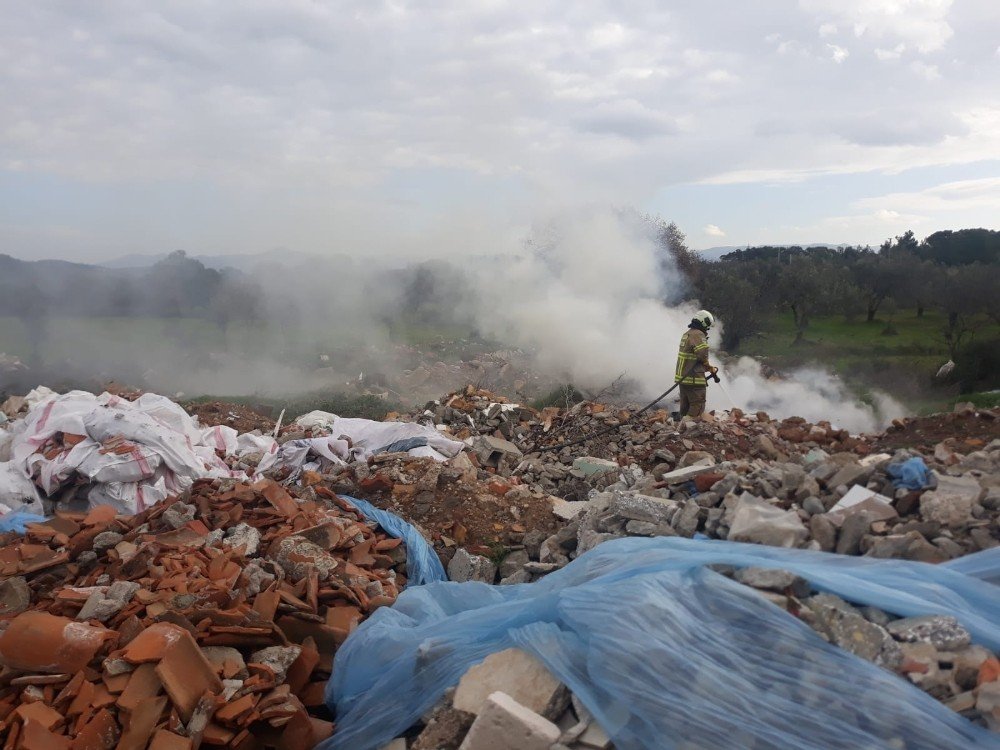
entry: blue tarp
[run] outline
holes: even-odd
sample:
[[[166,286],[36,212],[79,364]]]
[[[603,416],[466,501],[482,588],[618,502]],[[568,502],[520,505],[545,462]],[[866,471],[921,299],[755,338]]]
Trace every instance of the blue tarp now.
[[[918,490],[926,487],[930,479],[930,473],[923,459],[919,457],[914,457],[907,460],[887,465],[887,472],[892,479],[893,485],[898,488],[902,487],[911,490]]]
[[[391,536],[403,539],[406,546],[407,556],[407,586],[415,586],[447,580],[445,571],[437,555],[416,528],[396,515],[375,507],[369,502],[349,496],[341,495],[342,498],[353,504],[364,517],[370,521],[378,524]]]
[[[319,746],[323,750],[375,750],[410,727],[474,664],[496,651],[515,646],[531,652],[572,689],[621,750],[843,748],[906,748],[910,750],[1000,748],[1000,738],[949,710],[904,679],[825,642],[806,625],[747,588],[704,567],[709,564],[781,567],[810,580],[816,588],[902,616],[939,613],[956,616],[982,645],[1000,650],[1000,590],[986,582],[1000,573],[1000,558],[994,550],[947,565],[850,557],[808,551],[674,537],[649,539],[630,538],[605,543],[536,583],[511,586],[443,582],[407,589],[392,608],[380,608],[339,648],[326,700],[336,715],[337,733]]]
[[[22,535],[26,533],[26,524],[41,523],[47,519],[44,516],[33,513],[18,510],[6,514],[0,517],[0,533],[4,533],[13,531]]]

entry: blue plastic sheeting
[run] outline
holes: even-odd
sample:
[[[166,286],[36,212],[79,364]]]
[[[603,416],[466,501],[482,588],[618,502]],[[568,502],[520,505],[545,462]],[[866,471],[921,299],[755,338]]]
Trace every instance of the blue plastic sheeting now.
[[[4,533],[12,531],[22,535],[26,533],[26,524],[36,523],[40,523],[46,520],[44,516],[32,513],[20,511],[14,511],[0,517],[0,533]]]
[[[342,494],[341,497],[353,504],[364,517],[370,521],[378,524],[391,536],[404,539],[407,553],[407,586],[415,586],[448,580],[446,574],[438,556],[416,528],[396,515],[377,508],[366,501]]]
[[[939,567],[946,567],[956,572],[969,576],[1000,586],[1000,546],[971,555],[966,556],[944,563]]]
[[[887,472],[892,479],[893,485],[898,488],[904,488],[912,490],[919,490],[926,486],[930,479],[930,473],[923,459],[919,457],[914,457],[904,461],[887,465]]]
[[[827,643],[804,624],[751,590],[703,566],[711,563],[784,568],[811,580],[816,588],[901,615],[954,614],[972,633],[975,641],[994,649],[1000,648],[1000,590],[953,568],[906,561],[848,557],[800,550],[676,538],[622,539],[600,545],[564,568],[532,584],[496,587],[478,583],[438,583],[406,590],[392,608],[378,609],[339,649],[325,699],[336,715],[337,733],[318,747],[324,750],[375,750],[413,725],[469,667],[494,652],[516,646],[534,654],[579,697],[620,750],[771,749],[905,748],[911,750],[999,748],[1000,738],[952,712],[907,681]]]

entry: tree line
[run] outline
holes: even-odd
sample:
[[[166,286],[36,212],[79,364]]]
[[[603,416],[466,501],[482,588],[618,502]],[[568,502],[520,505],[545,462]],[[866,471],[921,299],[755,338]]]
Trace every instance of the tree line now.
[[[846,321],[864,321],[891,336],[894,332],[894,322],[909,314],[921,319],[929,309],[940,313],[943,320],[937,339],[928,345],[941,344],[955,362],[974,355],[980,375],[985,368],[995,378],[1000,370],[1000,342],[977,340],[977,333],[1000,324],[1000,232],[986,229],[968,229],[936,232],[919,241],[911,230],[885,241],[877,250],[867,246],[835,247],[750,247],[729,253],[717,261],[705,261],[686,247],[683,235],[672,225],[670,241],[663,226],[664,247],[690,280],[690,294],[724,321],[722,347],[735,353],[747,339],[761,333],[770,317],[779,312],[791,313],[796,333],[792,345],[805,342],[812,316],[842,315]]]

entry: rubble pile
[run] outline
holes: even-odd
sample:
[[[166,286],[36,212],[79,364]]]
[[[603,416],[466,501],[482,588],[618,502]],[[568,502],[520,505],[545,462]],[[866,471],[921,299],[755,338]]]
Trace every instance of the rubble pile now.
[[[322,703],[335,651],[362,619],[379,607],[391,605],[405,583],[406,555],[400,540],[389,537],[324,486],[285,489],[270,479],[249,484],[226,480],[198,480],[188,492],[133,516],[118,516],[110,506],[98,506],[85,515],[61,512],[43,523],[29,524],[26,535],[5,534],[0,553],[0,664],[0,734],[11,748],[191,748],[200,746],[310,748],[333,731]]]
[[[954,617],[943,615],[898,617],[871,606],[856,606],[833,594],[817,592],[804,580],[785,570],[764,568],[732,568],[717,566],[716,571],[733,578],[739,583],[753,588],[770,601],[806,623],[825,640],[862,658],[906,678],[929,695],[966,718],[996,732],[1000,732],[1000,659],[990,650],[972,643],[972,636]]]
[[[504,750],[515,747],[521,750],[610,750],[614,747],[607,735],[579,700],[535,657],[516,647],[492,654],[466,672],[461,679],[406,737],[399,737],[384,750]]]
[[[155,394],[32,394],[4,405],[14,421],[0,428],[0,471],[0,495],[41,503],[49,520],[0,537],[0,731],[10,747],[69,747],[70,737],[94,738],[94,747],[180,747],[310,747],[332,732],[322,701],[334,654],[358,623],[379,607],[393,604],[406,583],[406,549],[340,497],[352,495],[412,522],[436,552],[452,581],[504,584],[492,592],[520,591],[507,586],[538,582],[606,542],[671,537],[724,540],[850,556],[941,563],[1000,546],[1000,411],[961,407],[952,415],[899,421],[880,436],[854,436],[831,425],[739,412],[678,421],[664,410],[645,412],[594,402],[535,410],[471,385],[419,410],[372,423],[314,410],[275,428],[269,418],[219,402],[199,406],[196,419]],[[785,569],[717,566],[712,569],[802,621],[829,643],[901,677],[971,721],[1000,732],[1000,661],[949,613],[907,617],[832,593]],[[504,651],[471,668],[450,697],[393,744],[393,750],[529,748],[571,750],[611,747],[607,736],[575,697],[526,652]]]

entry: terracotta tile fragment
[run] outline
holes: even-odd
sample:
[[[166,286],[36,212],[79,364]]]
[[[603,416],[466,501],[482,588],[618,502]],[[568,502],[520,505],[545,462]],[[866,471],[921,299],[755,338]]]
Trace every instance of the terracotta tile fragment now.
[[[181,717],[185,721],[189,721],[203,694],[207,692],[217,694],[222,692],[222,684],[215,671],[189,633],[177,628],[181,635],[165,651],[162,659],[156,667],[156,672]]]
[[[122,657],[134,664],[159,661],[163,656],[167,648],[185,635],[189,635],[185,630],[173,624],[167,623],[155,623],[138,634],[126,647]]]
[[[148,698],[139,703],[131,713],[124,732],[118,746],[118,750],[144,750],[153,730],[159,721],[168,703],[167,697],[162,696],[155,698]]]
[[[15,617],[0,637],[0,663],[13,668],[30,672],[57,673],[72,673],[80,670],[93,658],[109,634],[107,630],[39,611],[27,611]]]
[[[152,663],[140,664],[132,673],[124,675],[127,679],[127,685],[117,700],[117,705],[127,711],[134,711],[141,703],[157,696],[162,691],[162,684],[156,673],[155,667]]]
[[[192,744],[190,739],[166,730],[158,730],[153,736],[149,746],[148,750],[191,750]]]
[[[53,733],[44,725],[33,719],[28,719],[23,724],[19,741],[21,750],[68,750],[71,741],[69,737]]]
[[[80,731],[72,741],[70,750],[112,750],[117,744],[120,733],[120,728],[111,713],[105,709],[101,709]]]
[[[58,712],[41,702],[35,702],[31,703],[23,703],[13,712],[24,721],[30,719],[38,723],[47,730],[50,730],[62,722],[63,718]]]

